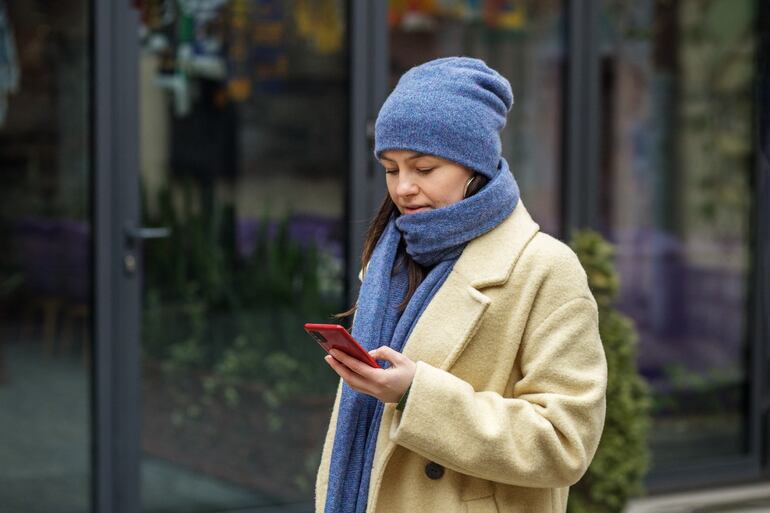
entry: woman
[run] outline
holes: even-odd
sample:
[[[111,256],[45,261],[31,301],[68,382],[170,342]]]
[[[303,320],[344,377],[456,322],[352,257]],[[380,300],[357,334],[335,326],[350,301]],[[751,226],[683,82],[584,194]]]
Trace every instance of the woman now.
[[[352,334],[385,368],[375,370],[340,352],[325,358],[342,379],[333,410],[316,483],[317,512],[548,512],[565,512],[569,486],[580,479],[597,449],[605,413],[606,364],[598,330],[597,307],[578,259],[566,245],[540,231],[520,200],[517,184],[501,154],[500,134],[514,99],[508,81],[478,59],[454,57],[433,60],[406,72],[380,110],[375,127],[375,155],[384,167],[388,194],[368,233],[363,255],[362,285],[356,306]]]

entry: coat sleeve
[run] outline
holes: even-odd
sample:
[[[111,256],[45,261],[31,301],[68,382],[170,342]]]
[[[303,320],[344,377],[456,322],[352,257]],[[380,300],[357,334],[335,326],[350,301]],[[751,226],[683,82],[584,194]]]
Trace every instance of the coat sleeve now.
[[[605,417],[606,362],[598,330],[597,308],[593,298],[577,297],[566,302],[550,313],[522,344],[519,351],[522,378],[514,385],[511,398],[489,391],[475,391],[470,384],[448,372],[419,361],[404,412],[396,411],[390,431],[391,439],[396,443],[452,470],[483,479],[522,487],[563,487],[573,485],[584,474],[597,448]]]

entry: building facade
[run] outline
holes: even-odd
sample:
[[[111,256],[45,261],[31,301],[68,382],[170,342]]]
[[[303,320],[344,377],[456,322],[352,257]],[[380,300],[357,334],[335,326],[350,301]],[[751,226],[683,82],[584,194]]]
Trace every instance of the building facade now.
[[[617,307],[634,320],[639,334],[639,368],[652,390],[651,466],[645,483],[650,493],[770,479],[770,39],[770,4],[761,0],[588,0],[583,2],[560,0],[237,0],[29,1],[0,0],[0,248],[0,479],[0,512],[122,512],[311,511],[313,480],[337,382],[301,324],[328,321],[355,299],[363,235],[385,192],[383,171],[372,155],[374,118],[401,73],[431,58],[453,55],[480,57],[510,80],[516,98],[501,140],[524,201],[543,231],[567,241],[575,229],[593,227],[615,245],[621,289]]]

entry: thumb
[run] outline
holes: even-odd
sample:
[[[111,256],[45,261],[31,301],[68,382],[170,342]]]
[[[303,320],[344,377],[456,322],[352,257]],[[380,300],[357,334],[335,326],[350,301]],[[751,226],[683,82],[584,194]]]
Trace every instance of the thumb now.
[[[398,357],[401,354],[391,348],[387,346],[381,346],[369,352],[370,356],[375,359],[388,361],[389,362],[395,364]]]

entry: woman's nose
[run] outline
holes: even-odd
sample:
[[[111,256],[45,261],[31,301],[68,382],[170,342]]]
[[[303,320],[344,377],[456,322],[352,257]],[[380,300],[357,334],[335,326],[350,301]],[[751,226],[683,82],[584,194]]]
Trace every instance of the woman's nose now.
[[[402,173],[399,177],[399,181],[397,187],[397,194],[403,196],[407,196],[413,194],[417,192],[417,188],[415,183],[410,176],[406,173]]]

